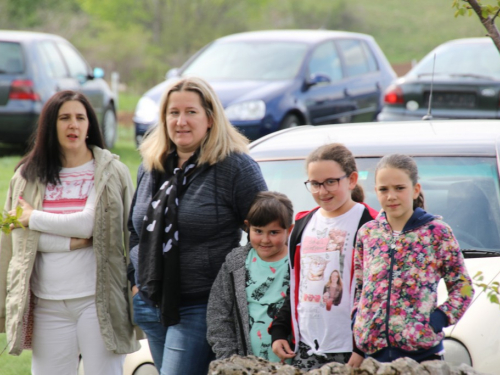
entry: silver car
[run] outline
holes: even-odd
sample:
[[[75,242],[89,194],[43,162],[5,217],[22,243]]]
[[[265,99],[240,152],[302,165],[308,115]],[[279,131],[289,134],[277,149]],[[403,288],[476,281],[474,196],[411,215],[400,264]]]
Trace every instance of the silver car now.
[[[384,154],[401,153],[413,156],[418,164],[427,211],[440,215],[451,227],[460,244],[469,273],[472,277],[482,270],[485,285],[500,281],[500,185],[499,181],[500,143],[500,120],[457,120],[453,121],[429,121],[349,124],[316,127],[304,126],[284,130],[259,139],[251,144],[251,155],[260,165],[269,189],[285,193],[293,202],[296,212],[310,209],[316,206],[310,193],[306,192],[303,182],[307,180],[305,158],[311,151],[324,144],[332,142],[342,142],[355,154],[359,171],[359,181],[365,190],[365,202],[376,209],[381,209],[374,191],[374,173],[377,162]],[[500,374],[500,309],[498,304],[492,303],[482,289],[476,287],[474,299],[461,321],[445,330],[445,360],[454,364],[465,363],[471,365],[479,372]],[[446,298],[446,288],[442,280],[438,293],[440,302]]]

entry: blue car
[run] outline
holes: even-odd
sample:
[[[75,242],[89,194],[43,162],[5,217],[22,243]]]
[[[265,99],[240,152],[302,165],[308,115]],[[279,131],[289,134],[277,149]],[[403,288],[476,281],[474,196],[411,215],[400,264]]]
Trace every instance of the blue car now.
[[[158,122],[158,104],[162,94],[172,80],[186,76],[198,76],[207,80],[213,87],[220,98],[231,123],[252,140],[281,129],[307,124],[314,125],[374,121],[381,109],[384,91],[397,76],[372,36],[348,32],[317,30],[278,30],[240,33],[218,39],[204,47],[193,56],[179,69],[173,69],[167,73],[167,79],[148,91],[139,101],[134,116],[137,143],[139,143],[147,129]]]

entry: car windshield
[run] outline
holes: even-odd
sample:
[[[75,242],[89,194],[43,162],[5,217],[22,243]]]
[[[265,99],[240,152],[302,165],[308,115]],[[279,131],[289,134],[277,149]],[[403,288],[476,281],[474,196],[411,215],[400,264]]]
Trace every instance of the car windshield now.
[[[24,70],[22,49],[20,43],[6,42],[0,42],[0,74],[15,74],[22,73]]]
[[[209,80],[284,80],[296,77],[308,48],[307,44],[294,42],[280,42],[246,41],[239,42],[214,43],[207,48],[182,72],[183,76],[192,75],[199,76]]]
[[[464,76],[472,78],[477,77],[488,77],[496,79],[500,79],[500,54],[493,43],[474,43],[469,43],[444,45],[435,50],[436,55],[435,68],[434,74],[437,76],[442,74]],[[434,52],[429,54],[408,73],[408,77],[412,77],[431,76],[433,69]]]
[[[433,214],[442,216],[444,221],[450,225],[461,246],[462,250],[476,250],[500,252],[500,241],[498,228],[500,227],[499,178],[495,158],[479,157],[415,157],[419,170],[420,178],[425,198],[425,209]],[[295,212],[309,210],[317,205],[302,183],[307,180],[304,160],[289,160],[287,161],[263,161],[259,163],[267,183],[269,190],[283,192],[292,200]],[[363,186],[365,194],[365,203],[380,211],[380,206],[377,200],[374,189],[374,171],[379,158],[358,158],[357,163],[359,171],[359,183]]]

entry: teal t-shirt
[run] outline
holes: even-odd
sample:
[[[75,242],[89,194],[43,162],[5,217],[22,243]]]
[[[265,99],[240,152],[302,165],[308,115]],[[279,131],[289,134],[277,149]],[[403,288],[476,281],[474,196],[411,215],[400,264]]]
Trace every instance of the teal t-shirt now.
[[[252,350],[255,355],[271,362],[280,362],[280,359],[272,351],[272,344],[268,329],[273,319],[283,304],[289,284],[289,269],[287,256],[276,262],[267,262],[262,260],[258,255],[255,249],[252,248],[249,253],[246,259],[246,292],[248,305],[249,319],[249,331]]]

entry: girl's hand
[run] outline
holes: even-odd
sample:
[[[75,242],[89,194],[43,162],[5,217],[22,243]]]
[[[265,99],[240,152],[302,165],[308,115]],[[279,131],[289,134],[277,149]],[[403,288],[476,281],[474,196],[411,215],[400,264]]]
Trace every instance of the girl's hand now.
[[[287,359],[289,359],[295,357],[295,354],[291,349],[287,340],[282,339],[278,340],[277,340],[272,343],[272,349],[276,356],[280,358],[282,362]]]
[[[22,208],[22,213],[20,217],[18,219],[19,223],[23,225],[25,227],[29,227],[29,221],[31,214],[34,208],[21,197],[19,197],[18,205]],[[12,209],[7,213],[11,216],[16,216],[16,209]],[[16,225],[12,224],[11,223],[10,228],[10,229],[14,229]]]
[[[361,365],[364,359],[362,356],[354,352],[353,352],[347,364],[348,365],[354,368],[359,368]]]
[[[88,239],[76,238],[71,238],[70,243],[70,250],[75,250],[85,248],[92,246],[93,242],[93,238],[92,237]]]

